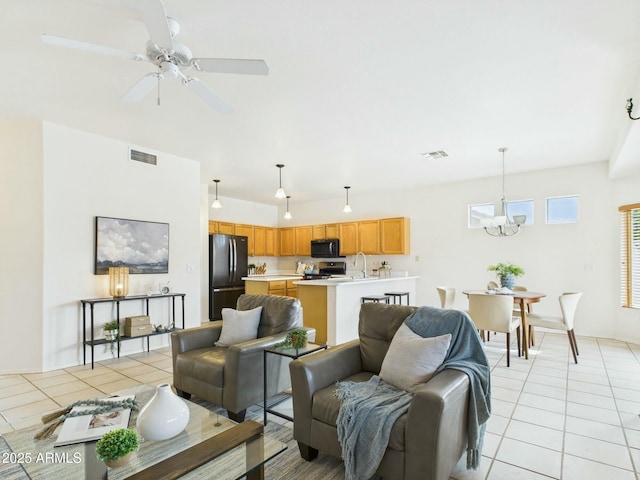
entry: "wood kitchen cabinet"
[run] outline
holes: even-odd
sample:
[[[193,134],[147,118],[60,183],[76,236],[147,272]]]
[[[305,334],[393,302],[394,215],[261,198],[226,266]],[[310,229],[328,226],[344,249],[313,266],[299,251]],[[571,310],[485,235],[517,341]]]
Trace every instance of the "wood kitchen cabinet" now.
[[[254,252],[254,225],[236,224],[234,226],[234,235],[242,236],[246,236],[248,239],[248,255],[251,256],[255,255]]]
[[[260,226],[254,226],[254,241],[253,250],[255,256],[266,256],[266,227]]]
[[[235,224],[226,222],[214,221],[208,221],[208,234],[226,234],[233,235],[234,233]]]
[[[234,233],[235,228],[235,224],[227,222],[217,222],[218,226],[218,230],[214,233],[233,235]]]
[[[284,296],[286,292],[286,280],[264,281],[255,281],[247,280],[245,283],[245,293],[248,294],[276,295],[280,296]]]
[[[339,233],[338,237],[340,240],[340,255],[355,255],[358,251],[358,222],[351,222],[349,223],[339,223]]]
[[[339,224],[328,224],[326,225],[325,226],[325,236],[324,238],[328,239],[339,238]]]
[[[312,226],[312,240],[319,240],[327,238],[325,235],[326,227],[325,225],[316,225]]]
[[[298,290],[297,285],[294,285],[294,281],[295,282],[299,280],[287,280],[286,283],[286,296],[297,298],[298,294]]]
[[[265,230],[265,256],[279,256],[278,233],[278,228],[267,227]]]
[[[295,234],[295,255],[302,256],[311,256],[311,249],[310,244],[312,236],[312,226],[300,226],[294,228]]]
[[[380,221],[380,249],[382,254],[410,254],[410,219],[405,217],[383,219]]]
[[[279,231],[280,243],[280,247],[279,254],[282,256],[291,256],[295,255],[295,231],[293,227],[287,228],[280,228]]]
[[[380,254],[380,222],[377,220],[369,220],[367,221],[362,221],[358,222],[358,250],[366,254]]]

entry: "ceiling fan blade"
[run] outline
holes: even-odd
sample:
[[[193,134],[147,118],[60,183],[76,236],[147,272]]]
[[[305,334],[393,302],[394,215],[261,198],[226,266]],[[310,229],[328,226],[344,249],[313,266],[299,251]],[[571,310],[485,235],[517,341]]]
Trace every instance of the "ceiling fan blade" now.
[[[146,75],[135,84],[121,97],[120,101],[123,103],[134,103],[141,100],[158,84],[159,78],[159,73],[151,73]]]
[[[169,27],[165,9],[161,1],[157,0],[138,0],[133,3],[135,9],[139,11],[142,16],[150,36],[151,41],[157,45],[169,51],[173,50],[173,42]]]
[[[269,69],[265,61],[258,59],[235,59],[213,58],[197,58],[192,60],[192,64],[197,65],[196,68],[206,72],[215,73],[230,73],[256,75],[268,75]]]
[[[207,86],[195,77],[190,77],[184,84],[192,91],[199,96],[212,108],[221,114],[228,114],[234,110],[220,98]]]
[[[101,45],[81,41],[48,34],[41,34],[41,39],[44,43],[56,46],[81,50],[94,53],[98,53],[107,55],[120,57],[135,60],[147,60],[146,56],[142,54],[113,48]]]

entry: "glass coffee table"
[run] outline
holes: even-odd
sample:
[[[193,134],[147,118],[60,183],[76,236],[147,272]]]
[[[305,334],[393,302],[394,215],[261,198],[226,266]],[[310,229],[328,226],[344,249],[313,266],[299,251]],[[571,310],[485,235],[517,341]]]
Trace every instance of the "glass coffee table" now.
[[[185,399],[190,411],[190,420],[185,430],[175,437],[162,441],[142,441],[138,451],[127,465],[114,469],[107,469],[103,462],[98,460],[95,453],[95,441],[57,447],[53,446],[60,427],[49,439],[35,440],[34,435],[42,426],[38,425],[4,434],[3,438],[11,452],[1,454],[32,479],[46,479],[59,478],[67,480],[102,479],[166,479],[181,478],[191,480],[206,478],[227,479],[262,479],[264,472],[264,464],[285,450],[287,445],[262,434],[263,424],[249,420],[240,424]],[[120,395],[134,395],[142,408],[155,392],[155,387],[143,385],[116,392]],[[129,426],[135,428],[138,412],[132,411]]]

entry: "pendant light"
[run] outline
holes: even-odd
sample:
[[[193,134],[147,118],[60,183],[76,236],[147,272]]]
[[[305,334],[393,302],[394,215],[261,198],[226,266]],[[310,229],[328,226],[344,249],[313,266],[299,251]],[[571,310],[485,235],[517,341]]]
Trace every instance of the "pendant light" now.
[[[344,188],[346,191],[346,202],[344,207],[343,210],[344,213],[351,213],[352,211],[351,207],[349,203],[349,189],[352,187],[348,186],[344,186]]]
[[[526,221],[526,215],[515,215],[510,220],[507,214],[507,203],[505,195],[505,152],[509,150],[506,146],[497,150],[502,153],[502,187],[501,210],[501,214],[482,221],[482,225],[486,233],[492,236],[499,237],[507,237],[517,235],[520,231],[522,226]]]
[[[218,179],[214,179],[213,182],[215,182],[215,198],[211,205],[211,207],[215,209],[219,209],[222,208],[221,202],[219,201],[218,196],[218,183],[221,181]]]
[[[289,199],[291,198],[290,196],[286,196],[286,211],[284,215],[284,219],[289,220],[293,217],[292,216],[289,210]]]
[[[279,170],[279,186],[275,194],[275,198],[280,198],[278,199],[286,198],[286,194],[285,191],[282,186],[282,169],[285,165],[281,164],[277,164],[276,166]]]

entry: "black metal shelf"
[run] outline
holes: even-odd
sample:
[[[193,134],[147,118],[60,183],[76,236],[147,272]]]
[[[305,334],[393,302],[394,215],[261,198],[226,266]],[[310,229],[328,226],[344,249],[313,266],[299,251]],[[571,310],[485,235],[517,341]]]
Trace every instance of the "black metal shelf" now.
[[[120,302],[141,300],[145,303],[145,314],[149,315],[149,301],[153,299],[164,298],[170,298],[172,303],[172,315],[171,320],[174,327],[176,318],[175,309],[175,301],[176,297],[180,297],[182,301],[182,328],[175,327],[171,329],[161,332],[153,332],[148,334],[132,337],[120,336],[118,340],[113,343],[117,343],[117,356],[120,357],[120,342],[137,339],[146,338],[147,342],[147,351],[150,351],[150,342],[149,338],[153,336],[169,334],[173,331],[185,329],[185,308],[184,303],[186,294],[182,293],[167,293],[169,294],[146,295],[139,295],[123,297],[84,299],[80,301],[82,306],[83,318],[83,364],[86,364],[86,348],[90,346],[91,352],[91,362],[92,370],[94,367],[94,348],[99,345],[111,344],[113,342],[104,338],[100,339],[95,339],[94,307],[96,304],[107,303],[116,304],[116,321],[120,327]],[[90,338],[87,340],[87,322],[86,307],[88,304],[90,308]]]

